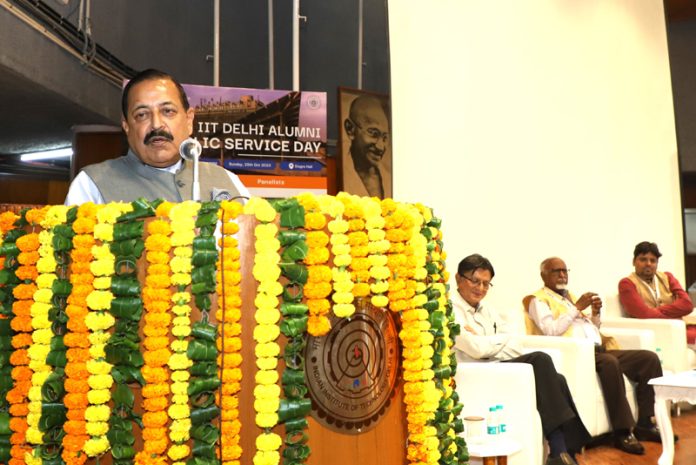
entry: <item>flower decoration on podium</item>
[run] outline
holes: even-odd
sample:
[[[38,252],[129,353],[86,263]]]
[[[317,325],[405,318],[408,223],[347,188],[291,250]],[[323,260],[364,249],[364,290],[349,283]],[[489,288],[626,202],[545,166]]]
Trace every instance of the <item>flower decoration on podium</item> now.
[[[305,349],[311,339],[331,337],[333,325],[355,318],[358,305],[397,320],[402,361],[401,395],[407,439],[405,458],[411,464],[459,464],[468,460],[459,414],[462,407],[452,385],[456,366],[452,339],[460,329],[453,323],[440,222],[426,206],[340,194],[336,196],[305,194],[282,200],[251,199],[243,205],[235,201],[170,203],[159,200],[73,207],[55,206],[0,213],[0,463],[45,465],[99,463],[104,460],[115,465],[238,465],[299,465],[311,460],[312,403],[305,364]]]

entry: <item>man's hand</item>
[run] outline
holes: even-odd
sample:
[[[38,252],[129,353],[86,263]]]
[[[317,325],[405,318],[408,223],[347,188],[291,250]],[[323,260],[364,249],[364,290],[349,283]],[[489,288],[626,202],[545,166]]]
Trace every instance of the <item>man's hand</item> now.
[[[462,328],[465,330],[470,333],[474,335],[477,335],[477,333],[470,325],[466,325]]]
[[[595,310],[595,301],[599,301],[599,306],[597,309],[598,312],[601,307],[601,300],[597,294],[592,292],[587,292],[580,296],[577,300],[575,304],[576,308],[580,311],[582,311],[592,304],[593,308],[593,315]]]
[[[595,294],[592,298],[592,304],[591,302],[592,310],[592,315],[595,316],[599,315],[603,304],[601,298],[597,295]]]

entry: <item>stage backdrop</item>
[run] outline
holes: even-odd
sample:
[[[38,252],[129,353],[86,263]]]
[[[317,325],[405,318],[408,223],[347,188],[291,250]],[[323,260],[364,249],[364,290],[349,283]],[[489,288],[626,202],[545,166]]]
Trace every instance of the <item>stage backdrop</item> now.
[[[570,289],[616,294],[619,279],[632,271],[632,249],[642,240],[657,241],[663,254],[659,268],[675,272],[680,281],[684,275],[682,227],[678,163],[663,2],[659,0],[573,0],[512,2],[496,0],[437,0],[429,3],[389,1],[394,150],[399,156],[394,165],[394,196],[403,201],[419,198],[447,220],[443,224],[448,250],[448,267],[453,270],[460,258],[475,251],[489,257],[496,269],[495,286],[487,299],[499,308],[519,311],[523,295],[540,287],[539,261],[554,254],[564,257],[570,270]]]
[[[191,106],[195,111],[194,135],[203,145],[202,160],[218,163],[239,175],[241,180],[253,195],[273,198],[288,197],[307,191],[318,194],[327,192],[326,153],[327,127],[326,92],[300,92],[191,85],[184,85]]]

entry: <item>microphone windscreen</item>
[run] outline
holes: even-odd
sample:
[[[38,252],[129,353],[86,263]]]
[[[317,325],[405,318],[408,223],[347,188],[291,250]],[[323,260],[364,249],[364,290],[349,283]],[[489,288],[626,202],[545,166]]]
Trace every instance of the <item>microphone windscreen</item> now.
[[[202,147],[200,143],[194,138],[188,138],[183,141],[180,145],[179,150],[180,155],[185,159],[191,161],[198,159],[202,152]]]

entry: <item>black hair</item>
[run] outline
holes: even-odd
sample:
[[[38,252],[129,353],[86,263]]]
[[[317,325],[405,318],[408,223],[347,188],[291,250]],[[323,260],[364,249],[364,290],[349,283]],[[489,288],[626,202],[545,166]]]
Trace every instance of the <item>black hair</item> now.
[[[181,84],[172,76],[160,70],[150,68],[140,72],[130,80],[123,89],[121,105],[123,117],[127,119],[128,105],[128,98],[131,88],[139,83],[146,81],[160,79],[166,79],[171,81],[176,87],[179,93],[180,99],[183,106],[184,110],[189,110],[189,105],[188,98]]]
[[[650,253],[654,255],[659,258],[663,255],[659,251],[657,244],[653,242],[644,241],[637,244],[634,249],[633,256],[634,254],[634,259],[641,255],[645,254]]]
[[[496,275],[493,267],[491,263],[488,259],[484,257],[479,254],[473,254],[468,256],[461,260],[459,264],[457,273],[462,276],[469,271],[474,272],[478,269],[486,270],[490,272],[492,278]]]

